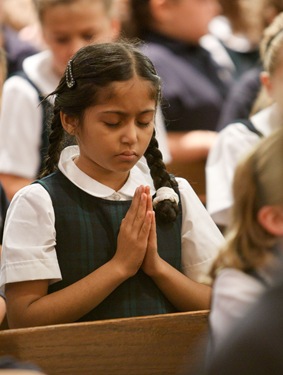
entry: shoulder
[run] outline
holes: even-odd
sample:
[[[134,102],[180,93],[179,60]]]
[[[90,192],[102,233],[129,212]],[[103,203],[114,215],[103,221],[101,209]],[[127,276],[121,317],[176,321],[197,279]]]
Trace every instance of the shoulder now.
[[[47,191],[40,184],[36,183],[32,184],[24,187],[17,192],[13,198],[11,202],[8,210],[13,210],[13,208],[18,207],[23,207],[31,206],[38,207],[43,205],[46,204],[50,205],[51,203],[51,199]]]
[[[162,78],[162,80],[168,80],[172,75],[173,70],[175,72],[174,77],[178,72],[178,68],[176,71],[176,64],[180,65],[179,64],[184,58],[178,55],[168,48],[168,46],[153,42],[149,42],[142,47],[142,52],[147,56],[148,56],[154,65],[158,73]],[[186,62],[187,71],[190,69],[190,63]]]
[[[52,55],[49,50],[45,50],[25,59],[23,63],[23,69],[26,74],[29,78],[39,89],[44,95],[48,94],[54,90],[59,82],[59,78],[56,74],[53,69],[52,60]]]
[[[215,143],[209,152],[207,164],[209,166],[213,162],[215,158],[220,158],[223,162],[227,162],[223,157],[223,153],[230,154],[233,159],[238,154],[244,152],[250,148],[250,147],[258,142],[259,136],[255,133],[249,130],[247,126],[239,121],[239,122],[232,123],[230,124],[218,133]]]
[[[173,56],[173,54],[167,46],[160,43],[150,42],[148,42],[144,45],[143,45],[141,49],[143,53],[149,57],[150,59],[158,61],[161,57],[168,57]]]
[[[220,296],[225,297],[229,299],[234,299],[238,298],[244,302],[245,300],[248,304],[253,299],[258,296],[258,294],[265,290],[265,286],[261,281],[254,277],[240,270],[232,268],[227,268],[222,270],[216,278],[213,286],[214,290],[214,294]]]
[[[22,75],[18,74],[14,74],[14,75],[7,79],[4,84],[3,89],[3,95],[7,95],[10,93],[13,95],[23,93],[24,95],[32,93],[37,95],[37,93],[34,87],[29,83],[27,79],[25,79]]]

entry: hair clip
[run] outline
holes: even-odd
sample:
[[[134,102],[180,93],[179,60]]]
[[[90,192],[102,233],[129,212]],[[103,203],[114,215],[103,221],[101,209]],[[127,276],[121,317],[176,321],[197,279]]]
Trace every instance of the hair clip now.
[[[76,83],[73,76],[72,69],[72,60],[69,60],[68,64],[67,65],[65,76],[66,78],[66,82],[69,89],[70,87],[70,89],[74,87]]]
[[[179,202],[179,197],[177,193],[171,188],[167,187],[160,187],[156,192],[156,196],[153,200],[153,207],[155,208],[158,203],[164,200],[169,200],[176,203],[177,205]]]

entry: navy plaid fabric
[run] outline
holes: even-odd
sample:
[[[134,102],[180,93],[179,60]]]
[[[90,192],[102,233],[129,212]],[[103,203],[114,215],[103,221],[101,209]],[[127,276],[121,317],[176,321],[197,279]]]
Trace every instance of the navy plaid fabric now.
[[[110,260],[116,252],[117,238],[121,222],[130,206],[131,201],[112,201],[98,198],[88,194],[77,187],[64,176],[61,172],[57,171],[49,176],[37,181],[47,190],[51,197],[55,213],[56,243],[56,250],[63,280],[49,287],[49,293],[59,290],[81,279]],[[147,315],[173,312],[177,311],[146,274],[140,270],[137,274],[122,284],[98,306],[79,321],[83,321]],[[163,225],[157,224],[158,248],[160,256],[179,271],[181,267],[181,228],[182,218],[181,212],[175,223]]]

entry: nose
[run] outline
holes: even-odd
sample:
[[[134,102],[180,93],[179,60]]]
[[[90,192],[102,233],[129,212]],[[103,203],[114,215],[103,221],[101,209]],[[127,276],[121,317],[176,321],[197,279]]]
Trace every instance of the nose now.
[[[137,141],[138,137],[137,130],[138,130],[134,122],[131,122],[121,130],[123,131],[121,138],[121,142],[124,143],[131,144],[135,144]]]

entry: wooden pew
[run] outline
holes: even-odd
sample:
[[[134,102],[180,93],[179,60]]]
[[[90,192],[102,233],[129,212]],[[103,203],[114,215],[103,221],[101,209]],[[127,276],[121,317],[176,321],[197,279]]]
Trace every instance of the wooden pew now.
[[[166,165],[167,171],[171,173],[178,177],[182,177],[186,179],[190,184],[204,205],[206,202],[206,186],[205,171],[206,159],[198,161],[192,162],[181,162],[173,161]]]
[[[208,324],[208,311],[200,311],[196,312],[181,313],[150,316],[58,325],[31,328],[11,329],[0,331],[0,356],[11,355],[20,360],[31,362],[39,366],[49,375],[166,375],[179,374],[183,369],[190,370],[197,360],[203,356],[203,346],[206,336]]]

